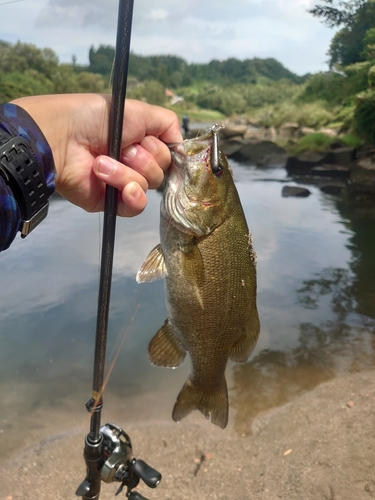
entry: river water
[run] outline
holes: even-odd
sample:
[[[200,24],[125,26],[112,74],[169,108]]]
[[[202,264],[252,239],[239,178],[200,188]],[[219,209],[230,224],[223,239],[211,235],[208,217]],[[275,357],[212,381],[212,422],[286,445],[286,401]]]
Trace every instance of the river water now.
[[[230,393],[230,425],[241,434],[251,433],[251,419],[257,414],[284,403],[313,388],[323,381],[351,372],[369,369],[374,366],[375,231],[373,215],[354,203],[323,193],[316,186],[308,186],[312,194],[307,198],[283,198],[280,193],[288,178],[284,168],[260,168],[232,163],[235,178],[258,256],[258,305],[261,324],[260,340],[246,365],[228,364],[227,376]],[[56,197],[52,202],[48,219],[25,240],[17,239],[9,250],[1,254],[0,323],[0,383],[2,398],[0,409],[0,447],[3,459],[36,440],[48,439],[53,435],[88,423],[83,404],[90,398],[94,347],[102,222],[102,216],[87,213]],[[105,412],[108,421],[121,409],[119,425],[126,426],[127,421],[145,422],[151,418],[169,421],[174,401],[189,372],[189,362],[175,371],[152,367],[147,358],[147,344],[166,317],[162,282],[138,285],[135,281],[135,274],[148,253],[159,240],[158,231],[160,195],[152,191],[146,211],[135,219],[118,219],[108,342],[108,360],[123,343],[105,392]]]

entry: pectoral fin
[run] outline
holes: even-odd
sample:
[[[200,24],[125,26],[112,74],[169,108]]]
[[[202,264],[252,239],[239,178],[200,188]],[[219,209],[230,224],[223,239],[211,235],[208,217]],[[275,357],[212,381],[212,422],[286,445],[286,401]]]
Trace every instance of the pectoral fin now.
[[[138,283],[151,282],[160,279],[164,278],[167,274],[165,265],[164,254],[162,249],[161,244],[158,244],[149,254],[145,261],[140,268],[136,276],[136,280]]]
[[[148,352],[150,360],[153,364],[157,366],[174,368],[181,365],[185,359],[186,355],[186,351],[178,340],[168,319],[166,319],[164,324],[158,331],[151,341],[148,348]]]
[[[260,328],[260,324],[258,314],[256,306],[250,320],[246,326],[246,330],[244,332],[233,346],[231,351],[230,358],[233,361],[239,363],[245,363],[253,350],[256,344],[259,334]]]

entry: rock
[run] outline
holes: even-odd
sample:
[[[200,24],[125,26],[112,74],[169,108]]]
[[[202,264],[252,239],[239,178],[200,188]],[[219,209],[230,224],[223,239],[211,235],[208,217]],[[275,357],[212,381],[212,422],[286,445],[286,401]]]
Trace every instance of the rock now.
[[[280,137],[285,138],[292,138],[295,134],[299,127],[298,123],[286,123],[279,127],[279,128],[278,132]]]
[[[357,151],[353,148],[347,147],[337,147],[336,149],[323,153],[316,153],[305,151],[299,155],[287,158],[286,167],[289,173],[294,173],[306,174],[309,172],[315,167],[326,165],[336,165],[342,168],[347,167],[351,164],[355,157]],[[331,174],[335,176],[339,175],[340,170],[339,168],[335,174]],[[343,170],[342,173],[344,177]]]
[[[308,197],[311,193],[308,189],[300,187],[294,186],[284,186],[282,190],[282,196],[285,197]]]
[[[300,137],[308,135],[316,132],[315,129],[308,127],[300,127],[298,130],[298,134]]]
[[[361,158],[360,158],[354,162],[351,168],[351,182],[352,180],[351,189],[352,191],[366,193],[375,194],[375,156],[366,156],[366,152]]]
[[[351,162],[355,159],[356,151],[354,148],[348,147],[336,147],[336,148],[327,152],[324,157],[323,162],[329,164],[345,166],[349,166]]]
[[[244,142],[242,142],[235,140],[220,140],[220,147],[223,152],[226,156],[231,157],[237,152],[244,146]]]
[[[319,133],[323,134],[328,137],[333,137],[331,138],[337,137],[338,134],[338,130],[329,128],[320,128],[322,129],[318,130]]]
[[[247,125],[245,124],[235,125],[237,124],[229,124],[225,126],[225,127],[221,132],[222,136],[226,138],[229,138],[235,136],[239,136],[243,137],[247,130]]]
[[[330,146],[330,150],[335,150],[341,148],[346,147],[345,143],[343,143],[339,138],[334,141],[330,143],[329,148]]]
[[[248,121],[245,117],[238,117],[226,122],[227,124],[232,123],[236,125],[246,125],[247,127]]]
[[[297,156],[288,157],[286,164],[286,168],[289,173],[296,173],[307,174],[314,167],[318,165],[323,161],[324,155],[316,153],[304,152]]]
[[[275,141],[277,137],[277,133],[275,127],[271,126],[272,127],[267,128],[264,133],[264,137],[265,139],[273,142]]]
[[[250,139],[263,139],[265,135],[265,129],[261,128],[251,127],[249,127],[243,137],[243,138],[247,140]]]
[[[188,139],[192,139],[200,135],[205,132],[204,131],[205,129],[199,126],[200,127],[191,127],[187,133],[184,137],[184,138]]]
[[[260,165],[280,164],[284,165],[287,158],[287,154],[285,150],[276,144],[270,141],[254,139],[248,139],[240,149],[234,152],[231,156],[238,161],[246,161]]]
[[[335,195],[340,194],[343,188],[343,187],[339,185],[334,185],[330,184],[328,185],[324,185],[320,187],[320,190],[325,193]]]
[[[350,169],[348,166],[336,165],[326,164],[314,167],[310,170],[310,174],[313,175],[328,177],[332,177],[349,178],[350,176]]]

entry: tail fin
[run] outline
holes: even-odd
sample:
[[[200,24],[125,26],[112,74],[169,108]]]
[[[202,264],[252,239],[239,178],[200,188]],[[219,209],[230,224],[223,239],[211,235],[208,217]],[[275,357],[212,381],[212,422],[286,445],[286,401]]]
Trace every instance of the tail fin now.
[[[199,410],[207,419],[211,418],[212,423],[222,428],[225,428],[228,422],[228,396],[226,380],[223,378],[221,386],[214,392],[205,392],[194,385],[193,381],[189,377],[179,394],[173,410],[172,417],[174,421],[179,421],[188,415],[194,410]]]

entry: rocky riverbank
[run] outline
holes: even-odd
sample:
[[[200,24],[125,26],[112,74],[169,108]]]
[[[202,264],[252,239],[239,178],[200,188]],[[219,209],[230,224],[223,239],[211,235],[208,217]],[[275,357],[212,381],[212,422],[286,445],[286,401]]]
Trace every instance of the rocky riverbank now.
[[[260,128],[251,123],[238,121],[225,123],[225,127],[221,132],[220,145],[227,157],[242,162],[246,162],[265,167],[279,166],[285,168],[290,176],[298,182],[306,183],[307,178],[311,183],[319,185],[323,191],[335,194],[346,188],[350,194],[375,196],[375,146],[362,147],[358,149],[346,146],[340,139],[339,131],[328,128],[323,128],[316,130],[306,127],[301,127],[295,123],[287,123],[277,129],[274,127]],[[325,151],[320,153],[306,151],[294,156],[287,150],[291,150],[287,145],[292,145],[298,138],[317,132],[322,133],[333,140]],[[191,131],[192,136],[196,135],[195,131]],[[288,195],[302,195],[297,193]],[[283,148],[281,144],[286,144]]]

